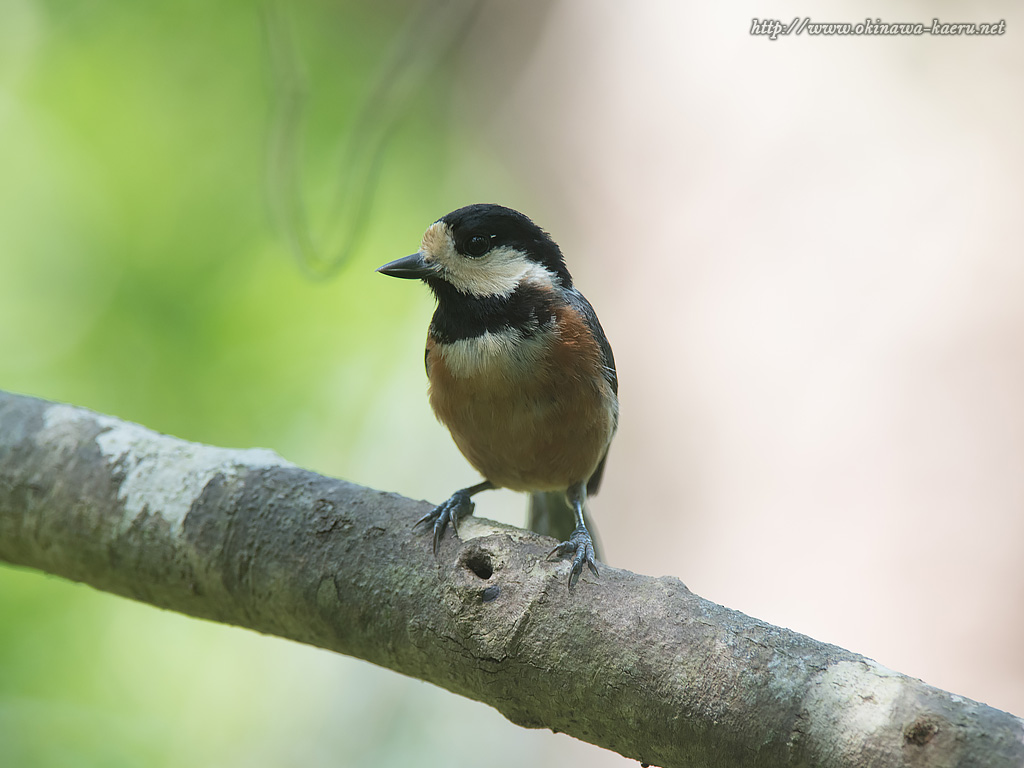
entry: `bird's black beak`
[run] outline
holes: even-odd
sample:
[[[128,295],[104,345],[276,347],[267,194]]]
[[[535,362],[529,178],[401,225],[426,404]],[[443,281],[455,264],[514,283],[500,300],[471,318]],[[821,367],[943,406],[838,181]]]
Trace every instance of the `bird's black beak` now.
[[[408,279],[425,278],[435,273],[437,269],[436,264],[426,261],[422,253],[418,252],[409,256],[398,259],[379,267],[376,271],[389,276]]]

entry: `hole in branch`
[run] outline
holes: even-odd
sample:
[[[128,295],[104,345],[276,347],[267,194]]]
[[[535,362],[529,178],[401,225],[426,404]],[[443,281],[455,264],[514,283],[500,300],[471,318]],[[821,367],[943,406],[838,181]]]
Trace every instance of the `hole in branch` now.
[[[463,565],[470,570],[478,577],[485,580],[491,578],[493,571],[492,562],[488,553],[479,548],[470,548],[464,554],[462,560]]]

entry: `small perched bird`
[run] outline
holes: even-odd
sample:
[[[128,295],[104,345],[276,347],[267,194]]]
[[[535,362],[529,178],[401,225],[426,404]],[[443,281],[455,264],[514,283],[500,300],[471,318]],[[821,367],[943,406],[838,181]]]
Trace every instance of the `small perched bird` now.
[[[436,296],[437,304],[427,335],[425,359],[431,406],[467,460],[483,475],[484,481],[458,491],[416,523],[433,523],[435,553],[448,523],[456,530],[459,520],[473,512],[472,495],[499,487],[531,493],[530,529],[564,540],[549,555],[574,555],[568,585],[574,587],[585,564],[597,575],[595,546],[584,513],[587,496],[596,493],[618,419],[617,378],[612,351],[593,308],[574,285],[559,248],[549,235],[518,211],[492,204],[477,204],[458,209],[437,220],[425,231],[418,253],[388,263],[376,270],[392,277],[422,279]]]

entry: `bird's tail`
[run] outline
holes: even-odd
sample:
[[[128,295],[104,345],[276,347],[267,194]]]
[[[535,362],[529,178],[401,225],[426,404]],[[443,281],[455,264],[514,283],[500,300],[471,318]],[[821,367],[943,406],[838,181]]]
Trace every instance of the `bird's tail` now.
[[[537,533],[553,537],[560,542],[567,541],[575,528],[575,514],[564,491],[552,491],[550,492],[536,492],[531,494],[530,498],[528,520],[528,528]],[[601,557],[595,528],[585,508],[584,510],[584,521],[593,541],[596,554]]]

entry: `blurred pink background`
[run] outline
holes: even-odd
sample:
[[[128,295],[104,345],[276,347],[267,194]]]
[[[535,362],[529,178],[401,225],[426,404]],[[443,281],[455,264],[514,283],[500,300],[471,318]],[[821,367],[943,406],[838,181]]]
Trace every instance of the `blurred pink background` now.
[[[489,7],[478,25],[467,64],[466,93],[504,81],[494,112],[466,117],[489,136],[483,152],[498,153],[523,183],[521,206],[562,245],[578,285],[597,308],[615,351],[621,384],[622,424],[593,514],[610,564],[653,575],[674,574],[704,597],[857,652],[939,687],[1024,715],[1024,196],[1024,44],[1024,14],[1016,4],[992,3],[888,6],[775,4],[770,18],[827,21],[1007,21],[1001,37],[758,37],[749,35],[752,18],[766,15],[761,4],[600,3],[573,0],[556,5],[533,51],[493,51],[489,33],[515,21],[507,8]],[[468,473],[453,449],[434,496]],[[482,497],[477,513],[490,517],[494,502]],[[501,80],[502,69],[524,66],[524,73]],[[461,172],[471,178],[477,162],[470,154]],[[591,763],[620,760],[595,750]]]

